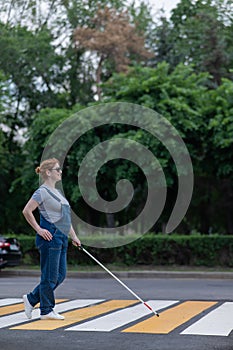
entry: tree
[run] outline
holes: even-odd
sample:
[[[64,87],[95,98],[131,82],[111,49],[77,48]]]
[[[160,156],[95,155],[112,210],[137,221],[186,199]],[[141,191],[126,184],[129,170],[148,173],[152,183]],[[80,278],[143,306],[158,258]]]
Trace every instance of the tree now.
[[[203,233],[220,232],[225,233],[232,232],[232,223],[231,219],[232,207],[232,119],[232,81],[223,79],[223,84],[216,90],[208,89],[210,76],[206,73],[195,74],[194,68],[180,64],[171,72],[167,63],[160,63],[157,68],[139,67],[131,68],[127,74],[114,74],[112,78],[102,86],[104,101],[125,101],[143,105],[155,110],[168,119],[179,132],[189,150],[194,167],[195,183],[193,198],[189,209],[182,223],[178,228],[179,232],[188,233],[195,229]],[[78,169],[83,159],[92,148],[103,141],[113,138],[113,142],[103,151],[111,155],[113,144],[119,137],[140,142],[151,150],[160,162],[166,177],[168,192],[166,206],[159,221],[154,228],[155,232],[160,232],[167,221],[176,199],[177,191],[177,177],[176,168],[166,148],[150,134],[139,129],[120,125],[112,125],[95,128],[89,131],[70,149],[64,164],[64,186],[66,193],[74,208],[84,220],[96,226],[117,226],[129,221],[142,210],[146,200],[147,192],[145,177],[138,167],[128,161],[116,159],[102,166],[97,176],[97,187],[101,196],[107,200],[114,200],[116,195],[115,184],[121,179],[126,178],[132,182],[135,190],[134,200],[126,210],[108,217],[103,213],[96,212],[87,205],[82,198],[78,183]],[[21,184],[23,184],[21,192],[25,193],[35,188],[37,179],[33,174],[33,170],[39,162],[41,154],[47,139],[59,124],[73,113],[83,107],[78,105],[72,110],[45,109],[35,116],[29,130],[29,139],[24,148],[25,162],[22,172]],[[88,118],[80,118],[80,123],[92,123],[99,117],[89,111]],[[90,172],[95,171],[95,163],[90,159]],[[95,200],[96,193],[90,190],[89,195]],[[61,142],[67,142],[68,135]]]
[[[6,216],[6,193],[8,192],[9,184],[8,178],[9,176],[9,154],[6,149],[5,144],[6,140],[6,136],[2,130],[0,128],[0,162],[2,169],[0,176],[1,185],[0,190],[1,199],[0,208],[1,215],[0,218],[0,226],[2,230],[3,233],[4,229],[8,229],[6,222],[7,221]]]
[[[6,111],[6,121],[14,132],[18,127],[26,126],[30,121],[31,114],[46,106],[66,106],[66,101],[65,92],[63,88],[63,77],[61,73],[61,67],[64,63],[63,58],[55,52],[52,44],[53,38],[51,34],[46,28],[39,32],[34,33],[22,27],[10,27],[4,24],[0,24],[1,35],[0,42],[2,49],[2,53],[0,59],[0,67],[7,78],[9,87],[10,99],[6,100],[8,104],[5,109]]]
[[[145,67],[146,68],[139,67],[130,70],[127,75],[121,74],[115,74],[108,82],[103,85],[103,92],[105,96],[105,101],[123,101],[140,104],[153,109],[168,119],[177,130],[183,139],[190,153],[194,167],[195,183],[194,193],[190,208],[187,214],[179,228],[179,232],[189,233],[194,227],[204,233],[208,233],[211,227],[213,228],[213,218],[216,208],[213,197],[209,199],[209,192],[213,188],[207,186],[208,182],[214,185],[212,173],[213,160],[210,156],[212,147],[209,141],[210,133],[208,129],[208,123],[209,119],[205,113],[209,102],[209,92],[208,88],[210,76],[206,73],[195,74],[194,68],[181,64],[171,71],[169,65],[164,62],[159,64],[156,69]],[[142,134],[138,131],[135,136],[144,144],[148,145],[162,164],[166,177],[168,189],[168,198],[165,209],[159,223],[159,231],[168,218],[176,199],[177,191],[177,176],[175,166],[171,160],[169,155],[164,146],[155,141],[148,135]],[[211,214],[208,210],[211,205]]]
[[[75,47],[73,39],[73,32],[77,26],[92,27],[94,18],[98,10],[103,9],[107,6],[120,12],[125,11],[129,8],[131,22],[136,19],[141,31],[146,27],[149,20],[149,10],[143,0],[136,6],[134,2],[130,4],[123,0],[73,0],[69,1],[63,0],[18,0],[14,1],[6,0],[0,0],[0,14],[2,19],[1,28],[1,47],[4,47],[4,62],[2,67],[6,73],[10,70],[10,76],[12,80],[12,74],[16,75],[17,68],[19,67],[18,78],[21,82],[22,108],[29,114],[46,107],[64,107],[72,108],[77,102],[85,105],[94,100],[94,90],[93,92],[95,62],[89,58],[86,50]],[[16,84],[14,94],[19,94]],[[108,73],[113,67],[112,65]]]
[[[221,77],[231,77],[230,69],[232,60],[232,39],[229,35],[229,31],[232,26],[232,10],[228,5],[228,19],[223,11],[224,5],[222,0],[199,0],[195,1],[189,0],[181,0],[172,12],[172,17],[168,20],[161,17],[161,23],[155,30],[157,37],[157,45],[155,49],[157,56],[155,57],[156,62],[165,60],[170,64],[172,68],[181,62],[188,64],[193,64],[196,72],[209,72],[213,78],[213,83],[211,87],[221,85]]]
[[[0,193],[1,198],[0,209],[1,214],[0,217],[0,233],[4,234],[12,232],[16,232],[18,230],[22,230],[23,226],[23,221],[20,215],[25,198],[22,195],[22,189],[18,182],[19,178],[21,174],[22,165],[25,159],[22,153],[21,145],[16,139],[10,140],[8,133],[10,131],[3,131],[0,127],[0,163],[1,167],[0,182],[1,182]]]
[[[152,55],[145,49],[144,42],[144,38],[135,32],[135,26],[129,23],[129,15],[125,12],[118,13],[115,9],[106,8],[103,10],[98,10],[95,16],[92,20],[92,27],[77,27],[74,33],[74,38],[77,48],[84,48],[85,50],[89,50],[95,53],[97,57],[96,79],[98,100],[101,96],[100,85],[104,62],[105,64],[106,69],[109,63],[111,68],[114,63],[114,70],[118,72],[125,72],[132,61],[132,58],[136,62],[144,58],[145,59],[150,57]]]
[[[208,128],[212,136],[211,138],[213,166],[213,172],[217,181],[217,186],[220,195],[216,198],[215,197],[217,209],[218,207],[219,219],[222,225],[226,221],[226,232],[233,235],[233,221],[232,217],[233,203],[233,167],[232,163],[233,151],[233,122],[232,118],[233,108],[233,84],[231,80],[223,79],[222,85],[217,89],[210,92],[208,107],[207,106],[206,115],[210,116]]]
[[[0,208],[1,215],[0,216],[0,231],[2,234],[16,230],[15,229],[15,222],[20,228],[22,223],[18,215],[21,202],[21,198],[20,187],[14,192],[13,182],[20,176],[21,163],[23,163],[24,157],[22,153],[20,141],[16,137],[9,126],[6,125],[6,120],[5,109],[10,97],[10,91],[8,83],[8,79],[2,71],[0,71],[0,163],[1,169],[0,180],[1,184],[0,189],[0,195],[1,199]]]

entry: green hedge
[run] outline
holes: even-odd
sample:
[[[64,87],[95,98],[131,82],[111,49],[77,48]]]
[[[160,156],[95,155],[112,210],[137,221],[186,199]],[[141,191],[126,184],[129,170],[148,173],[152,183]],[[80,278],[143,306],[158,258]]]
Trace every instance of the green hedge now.
[[[227,235],[178,235],[146,234],[141,238],[127,245],[114,248],[97,248],[87,247],[87,249],[103,263],[133,265],[179,265],[202,266],[220,266],[233,267],[233,236]],[[35,246],[35,237],[31,236],[19,235],[17,237],[20,243],[23,254],[23,259],[24,263],[39,264],[39,254]],[[74,265],[91,265],[96,264],[85,253],[81,252],[69,242],[68,257],[68,263]]]

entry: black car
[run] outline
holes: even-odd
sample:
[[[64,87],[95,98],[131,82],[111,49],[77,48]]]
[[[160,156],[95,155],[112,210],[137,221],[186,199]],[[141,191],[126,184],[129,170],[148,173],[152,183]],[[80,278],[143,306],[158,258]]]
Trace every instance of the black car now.
[[[21,252],[19,243],[16,238],[8,238],[1,236],[0,237],[0,269],[5,267],[8,266],[16,266],[20,264],[20,262],[22,254]]]

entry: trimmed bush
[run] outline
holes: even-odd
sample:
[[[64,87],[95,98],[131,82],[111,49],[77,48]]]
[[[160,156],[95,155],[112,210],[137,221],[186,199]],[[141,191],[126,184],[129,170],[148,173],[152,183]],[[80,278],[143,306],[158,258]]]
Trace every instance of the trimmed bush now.
[[[87,249],[103,263],[133,265],[179,265],[202,266],[218,266],[233,267],[233,236],[229,235],[180,235],[174,234],[170,235],[154,234],[146,234],[141,238],[127,245],[114,248],[97,248],[87,247]],[[39,264],[39,255],[35,245],[35,236],[18,235],[17,238],[20,242],[23,255],[27,261],[31,259],[33,263]],[[72,245],[70,240],[68,252],[68,263],[74,265],[92,265],[96,263],[90,259],[87,255],[81,252]],[[90,237],[90,244],[93,244],[94,238]]]

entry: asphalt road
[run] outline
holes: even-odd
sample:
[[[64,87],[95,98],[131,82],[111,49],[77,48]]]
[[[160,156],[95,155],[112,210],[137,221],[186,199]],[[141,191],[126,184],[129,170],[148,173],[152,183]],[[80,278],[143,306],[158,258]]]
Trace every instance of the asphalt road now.
[[[227,279],[170,279],[154,279],[145,278],[147,279],[122,279],[123,282],[137,293],[143,298],[154,299],[182,299],[186,300],[190,299],[203,300],[233,300],[233,280]],[[117,299],[131,299],[132,295],[117,282],[113,278],[99,279],[92,279],[66,278],[62,285],[56,290],[56,297],[61,298],[94,298]],[[19,297],[32,289],[39,281],[39,277],[22,277],[18,276],[2,277],[0,273],[0,281],[1,285],[0,292],[0,298],[11,297]]]
[[[180,325],[172,331],[167,334],[133,333],[125,333],[121,331],[126,327],[117,328],[110,332],[78,331],[65,331],[66,327],[60,328],[53,330],[28,330],[10,329],[11,327],[1,328],[0,346],[1,350],[17,350],[21,348],[25,350],[36,348],[64,350],[64,349],[71,350],[75,349],[86,350],[144,350],[203,350],[233,350],[233,337],[231,334],[227,336],[217,336],[181,334],[182,331],[200,319],[200,313],[186,322]],[[123,281],[131,288],[142,298],[146,300],[177,300],[182,303],[186,301],[215,301],[216,305],[201,313],[201,317],[205,316],[209,311],[213,310],[228,301],[231,302],[233,293],[233,281],[229,279],[225,280],[215,279],[150,279],[124,279]],[[134,300],[133,296],[113,279],[89,279],[67,278],[63,284],[56,290],[56,298],[62,298],[70,300],[81,299]],[[40,279],[37,277],[4,277],[0,275],[0,298],[20,298],[25,293],[31,290]],[[139,320],[147,320],[148,316]],[[128,327],[136,323],[133,321]]]

